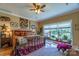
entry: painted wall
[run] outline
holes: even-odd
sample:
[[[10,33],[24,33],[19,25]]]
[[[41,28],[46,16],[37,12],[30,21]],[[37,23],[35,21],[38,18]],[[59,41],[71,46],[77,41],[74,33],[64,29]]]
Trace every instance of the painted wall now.
[[[19,24],[19,17],[13,16],[8,14],[2,13],[0,11],[0,16],[6,16],[10,18],[12,20],[10,21],[5,21],[7,22],[3,21],[0,21],[0,25],[7,24],[5,25],[12,29],[19,29],[19,26],[16,28],[15,26],[14,28],[10,26],[10,22],[17,22]]]
[[[12,20],[10,21],[5,21],[7,22],[3,21],[0,21],[0,25],[6,24],[6,26],[7,26],[13,30],[18,29],[23,29],[21,28],[20,27],[19,21],[20,17],[15,16],[7,14],[0,12],[0,16],[6,16],[10,18]],[[18,23],[18,27],[14,27],[10,26],[11,21],[12,22],[14,22]],[[34,21],[29,20],[30,24],[29,22],[29,30],[31,26],[31,24],[35,24],[36,27],[36,22]]]
[[[79,45],[79,11],[77,12],[76,12],[69,14],[64,15],[53,18],[48,19],[43,21],[38,22],[38,31],[40,31],[40,28],[44,27],[43,26],[43,25],[48,24],[59,22],[65,21],[72,20],[72,28],[73,40],[73,45],[74,47],[78,47]]]

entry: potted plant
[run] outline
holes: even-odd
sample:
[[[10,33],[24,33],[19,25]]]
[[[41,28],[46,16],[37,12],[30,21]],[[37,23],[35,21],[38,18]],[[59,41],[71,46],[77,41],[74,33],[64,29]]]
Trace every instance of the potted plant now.
[[[63,37],[63,42],[67,42],[68,38],[67,34],[66,36],[65,34]]]

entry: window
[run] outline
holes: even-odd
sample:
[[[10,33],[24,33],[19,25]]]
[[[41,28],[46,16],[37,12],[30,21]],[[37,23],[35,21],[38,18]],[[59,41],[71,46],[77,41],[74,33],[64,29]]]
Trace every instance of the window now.
[[[71,41],[72,40],[71,27],[71,22],[60,22],[62,23],[57,23],[44,26],[44,34],[45,36],[51,38],[49,39],[55,40],[59,39],[63,41],[64,40]]]

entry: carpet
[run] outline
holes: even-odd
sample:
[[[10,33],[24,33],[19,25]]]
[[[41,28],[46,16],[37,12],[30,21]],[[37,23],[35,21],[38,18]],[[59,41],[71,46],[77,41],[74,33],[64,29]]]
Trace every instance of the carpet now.
[[[60,50],[59,52],[56,47],[57,47],[57,43],[56,45],[53,41],[49,40],[46,40],[46,43],[44,47],[40,48],[40,49],[28,54],[27,56],[63,56],[63,54]]]

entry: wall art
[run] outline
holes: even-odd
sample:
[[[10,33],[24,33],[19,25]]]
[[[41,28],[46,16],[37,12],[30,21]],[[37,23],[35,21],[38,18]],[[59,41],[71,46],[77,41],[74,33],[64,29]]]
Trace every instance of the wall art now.
[[[27,27],[28,29],[28,19],[20,18],[19,24],[20,22],[20,28],[26,29]]]
[[[19,26],[17,22],[10,22],[10,26],[13,27],[18,27]]]
[[[12,20],[8,17],[6,16],[0,16],[0,21],[9,21]]]

